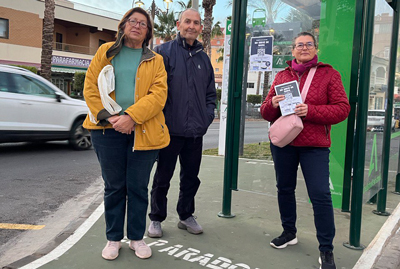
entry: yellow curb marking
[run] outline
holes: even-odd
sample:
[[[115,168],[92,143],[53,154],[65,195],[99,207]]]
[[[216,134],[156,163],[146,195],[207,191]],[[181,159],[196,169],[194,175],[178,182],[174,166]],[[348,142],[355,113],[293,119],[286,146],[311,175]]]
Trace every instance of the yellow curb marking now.
[[[24,230],[39,230],[45,227],[45,225],[37,225],[19,224],[14,224],[4,223],[0,223],[0,229],[7,229]]]

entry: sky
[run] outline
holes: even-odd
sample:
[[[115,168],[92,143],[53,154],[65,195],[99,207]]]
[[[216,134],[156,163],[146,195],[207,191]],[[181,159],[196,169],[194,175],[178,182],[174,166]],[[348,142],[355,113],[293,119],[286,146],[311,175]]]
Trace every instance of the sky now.
[[[132,3],[137,0],[69,0],[74,3],[76,9],[82,9],[86,11],[107,16],[114,17],[119,20],[125,12],[132,8]],[[214,23],[220,21],[222,25],[225,25],[225,18],[231,15],[231,8],[227,7],[228,0],[216,0],[216,4],[213,9]],[[156,6],[165,12],[166,8],[162,0],[155,0]],[[178,0],[174,0],[174,4],[170,5],[170,10],[179,11],[181,6],[177,4]],[[144,8],[147,9],[151,7],[152,0],[142,0],[145,4]],[[200,6],[202,1],[203,0],[198,0]],[[187,0],[182,1],[187,2]]]

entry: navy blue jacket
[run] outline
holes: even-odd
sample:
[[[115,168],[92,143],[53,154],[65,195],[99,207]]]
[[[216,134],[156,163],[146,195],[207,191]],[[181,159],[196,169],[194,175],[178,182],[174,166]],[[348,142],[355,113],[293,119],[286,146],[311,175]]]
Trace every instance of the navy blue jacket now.
[[[176,39],[158,46],[153,50],[163,56],[165,66],[168,76],[168,98],[164,109],[164,113],[169,131],[171,136],[196,137],[200,137],[204,135],[214,118],[214,113],[216,97],[215,82],[213,68],[207,55],[203,50],[201,43],[196,40],[192,46],[186,43],[186,40],[178,34]]]

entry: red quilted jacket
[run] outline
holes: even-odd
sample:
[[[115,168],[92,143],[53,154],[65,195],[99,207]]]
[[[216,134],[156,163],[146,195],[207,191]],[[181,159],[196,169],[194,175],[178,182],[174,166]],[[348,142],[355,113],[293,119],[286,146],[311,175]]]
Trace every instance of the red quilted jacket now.
[[[350,111],[350,107],[347,96],[342,83],[340,74],[330,65],[319,62],[317,69],[309,89],[305,102],[308,106],[308,112],[306,117],[302,118],[304,127],[302,131],[289,145],[296,146],[331,147],[330,130],[332,124],[336,124],[346,119]],[[263,118],[272,123],[278,119],[281,115],[280,108],[272,108],[272,98],[275,94],[274,86],[290,81],[297,80],[301,91],[305,83],[309,70],[305,71],[300,78],[291,66],[291,61],[287,61],[289,66],[277,74],[269,92],[261,107],[260,111]]]

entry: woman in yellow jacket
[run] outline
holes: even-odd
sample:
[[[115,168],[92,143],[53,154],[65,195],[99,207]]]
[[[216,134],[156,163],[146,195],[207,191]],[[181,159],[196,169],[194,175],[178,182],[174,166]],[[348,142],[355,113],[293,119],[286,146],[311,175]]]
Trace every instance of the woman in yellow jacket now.
[[[82,126],[91,131],[93,145],[100,164],[105,185],[104,197],[107,244],[102,252],[102,258],[112,260],[118,257],[119,251],[124,234],[123,230],[125,217],[127,211],[127,238],[131,240],[129,246],[139,258],[150,258],[151,250],[143,240],[145,229],[148,200],[148,185],[151,170],[158,155],[159,149],[166,147],[169,143],[169,134],[162,111],[167,98],[167,76],[161,56],[148,49],[147,46],[152,37],[153,28],[151,20],[146,11],[140,8],[133,8],[125,14],[118,25],[117,40],[103,45],[99,48],[90,65],[86,75],[84,90],[84,96],[90,112]],[[108,95],[122,108],[120,113],[113,115],[103,105],[99,87],[98,76],[106,65],[113,65],[115,80],[115,90]]]

